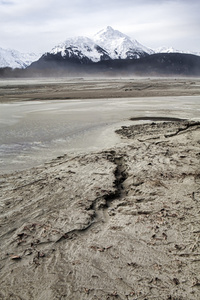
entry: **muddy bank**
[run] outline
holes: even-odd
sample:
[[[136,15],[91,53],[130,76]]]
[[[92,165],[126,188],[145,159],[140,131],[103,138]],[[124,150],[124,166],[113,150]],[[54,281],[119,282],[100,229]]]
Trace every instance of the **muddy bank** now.
[[[154,122],[153,123],[121,128],[118,132],[126,143],[123,147],[115,147],[107,151],[94,152],[90,154],[73,156],[64,155],[42,166],[28,170],[0,176],[1,201],[0,228],[1,229],[0,280],[1,284],[0,299],[102,299],[165,299],[198,300],[200,291],[200,234],[199,230],[200,192],[200,127],[199,122]]]

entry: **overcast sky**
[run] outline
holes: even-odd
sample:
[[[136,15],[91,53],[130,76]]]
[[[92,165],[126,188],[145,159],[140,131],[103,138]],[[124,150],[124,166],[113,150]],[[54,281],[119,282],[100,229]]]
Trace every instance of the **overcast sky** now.
[[[172,46],[179,50],[188,50],[200,52],[200,0],[0,0],[0,48],[12,48],[24,52],[31,52],[42,53],[51,50],[54,46],[70,37],[77,36],[84,36],[91,37],[96,33],[109,25],[118,30],[137,40],[142,44],[151,48],[156,48],[162,46]]]

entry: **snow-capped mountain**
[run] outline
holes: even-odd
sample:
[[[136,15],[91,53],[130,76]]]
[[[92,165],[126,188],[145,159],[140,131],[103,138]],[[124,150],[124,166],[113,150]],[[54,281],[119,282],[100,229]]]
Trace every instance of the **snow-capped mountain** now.
[[[52,50],[42,55],[33,53],[20,53],[19,51],[8,49],[4,49],[0,48],[0,68],[10,67],[11,68],[26,68],[34,62],[39,62],[39,64],[48,62],[55,63],[75,63],[82,64],[97,63],[103,61],[130,59],[138,59],[146,57],[153,54],[166,53],[181,53],[192,54],[200,56],[200,53],[195,53],[188,51],[187,52],[174,49],[173,47],[163,47],[153,50],[141,44],[136,40],[132,39],[128,36],[117,30],[114,30],[112,27],[108,26],[96,34],[95,34],[93,38],[81,37],[75,37],[67,40],[54,47]]]
[[[93,39],[85,37],[80,37],[68,39],[64,42],[54,47],[50,52],[45,54],[47,57],[50,53],[52,59],[52,55],[59,56],[65,60],[69,60],[78,61],[82,63],[94,62],[98,62],[103,60],[122,59],[137,59],[154,53],[154,51],[142,45],[135,40],[131,40],[128,36],[114,29],[109,26],[107,28],[99,32],[95,35]]]
[[[146,47],[141,44],[136,40],[132,40],[126,35],[117,30],[114,30],[112,27],[108,26],[107,28],[102,30],[95,35],[94,37],[94,41],[101,47],[106,50],[109,55],[111,59],[135,59],[140,58],[149,54],[153,54],[155,52],[154,51]]]
[[[19,51],[11,49],[4,49],[0,48],[0,68],[10,67],[11,68],[25,68],[35,61],[38,60],[41,55],[40,54],[30,53],[20,53]]]
[[[44,55],[49,56],[52,60],[52,55],[58,58],[60,57],[64,60],[70,60],[74,62],[86,63],[91,62],[97,62],[106,60],[121,59],[138,59],[157,53],[184,53],[189,54],[200,55],[200,53],[196,53],[188,51],[183,51],[177,50],[172,47],[162,47],[155,49],[151,49],[141,44],[136,40],[132,39],[128,36],[119,31],[114,29],[110,26],[109,26],[95,34],[93,38],[81,37],[74,38],[68,39],[64,42],[56,46],[49,52]]]

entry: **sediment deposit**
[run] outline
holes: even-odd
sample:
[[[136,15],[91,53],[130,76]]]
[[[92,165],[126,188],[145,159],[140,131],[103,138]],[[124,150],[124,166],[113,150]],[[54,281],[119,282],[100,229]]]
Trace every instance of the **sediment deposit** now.
[[[1,208],[0,221],[1,236],[0,273],[0,299],[74,299],[106,299],[129,299],[198,300],[200,292],[200,229],[200,170],[200,122],[178,121],[166,122],[155,120],[150,123],[120,128],[118,132],[126,143],[122,147],[118,146],[108,150],[73,156],[65,154],[41,166],[22,171],[0,176],[0,204]]]

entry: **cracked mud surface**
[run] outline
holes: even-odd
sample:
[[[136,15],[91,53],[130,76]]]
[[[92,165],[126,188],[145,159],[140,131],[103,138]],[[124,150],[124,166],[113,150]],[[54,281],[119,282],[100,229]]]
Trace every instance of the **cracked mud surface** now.
[[[136,125],[121,128],[118,132],[127,143],[123,148],[116,147],[108,151],[103,151],[74,157],[67,155],[59,157],[43,166],[7,175],[0,175],[1,198],[0,231],[1,248],[0,257],[0,299],[92,299],[124,299],[133,299],[198,300],[200,292],[200,187],[200,122],[154,122],[150,124]]]

